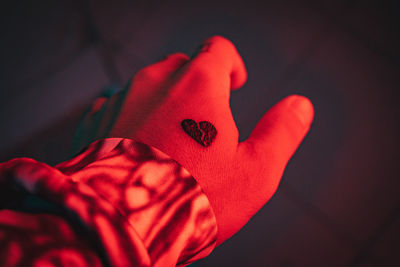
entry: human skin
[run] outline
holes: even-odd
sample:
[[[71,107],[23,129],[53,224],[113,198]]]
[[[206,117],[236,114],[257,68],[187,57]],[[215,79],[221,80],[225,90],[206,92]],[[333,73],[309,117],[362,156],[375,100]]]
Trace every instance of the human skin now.
[[[104,126],[100,127],[96,134],[96,138],[112,137],[129,138],[155,147],[172,157],[192,174],[208,197],[216,217],[218,229],[217,245],[222,243],[243,227],[254,214],[270,199],[277,189],[287,163],[308,131],[314,116],[313,106],[307,98],[297,95],[288,96],[272,107],[258,123],[247,140],[239,143],[239,133],[233,118],[229,104],[230,91],[241,87],[247,79],[247,73],[243,61],[232,42],[220,36],[213,36],[205,41],[195,55],[191,58],[182,53],[173,54],[156,63],[142,69],[135,75],[126,89],[101,105],[106,114],[102,118]],[[196,122],[207,121],[213,125],[217,132],[215,138],[207,147],[194,140],[181,126],[182,120],[191,119]],[[98,108],[89,116],[94,116]]]

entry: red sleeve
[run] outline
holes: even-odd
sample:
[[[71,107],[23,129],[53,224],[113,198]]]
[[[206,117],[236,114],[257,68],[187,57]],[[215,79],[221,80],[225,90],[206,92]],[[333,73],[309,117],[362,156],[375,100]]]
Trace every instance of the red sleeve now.
[[[186,265],[208,255],[215,246],[217,234],[217,226],[214,214],[207,198],[195,180],[185,169],[163,152],[142,143],[126,139],[113,138],[98,141],[92,144],[82,153],[70,160],[53,167],[27,158],[16,159],[0,164],[0,202],[3,208],[0,214],[0,266],[54,266],[165,266]],[[45,211],[32,213],[8,209],[11,203],[27,206],[23,201],[28,195],[32,195],[54,206],[58,212]]]

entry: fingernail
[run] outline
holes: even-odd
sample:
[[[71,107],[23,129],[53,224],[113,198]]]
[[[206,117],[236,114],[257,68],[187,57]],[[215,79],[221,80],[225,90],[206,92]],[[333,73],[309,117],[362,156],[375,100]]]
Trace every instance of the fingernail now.
[[[293,109],[296,113],[299,119],[303,125],[305,127],[309,127],[313,119],[314,115],[314,109],[312,104],[310,100],[307,98],[303,96],[299,95],[294,95],[290,97],[292,98],[289,103],[289,104]]]

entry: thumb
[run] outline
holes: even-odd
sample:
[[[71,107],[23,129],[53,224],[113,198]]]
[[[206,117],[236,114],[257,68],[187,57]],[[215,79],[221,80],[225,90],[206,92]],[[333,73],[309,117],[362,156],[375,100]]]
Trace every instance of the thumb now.
[[[239,144],[239,149],[243,149],[246,154],[247,159],[256,164],[259,169],[263,171],[262,175],[267,175],[269,183],[269,191],[273,194],[278,186],[280,180],[287,163],[301,142],[308,131],[314,116],[314,110],[311,102],[308,98],[298,95],[292,95],[285,98],[273,106],[262,118],[258,123],[247,140]]]

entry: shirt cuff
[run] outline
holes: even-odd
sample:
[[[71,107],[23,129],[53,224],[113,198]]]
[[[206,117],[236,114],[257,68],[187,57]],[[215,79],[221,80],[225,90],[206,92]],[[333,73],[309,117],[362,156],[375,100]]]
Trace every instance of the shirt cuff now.
[[[215,247],[217,236],[217,227],[215,215],[205,194],[190,173],[169,156],[154,147],[129,139],[111,138],[93,142],[83,152],[72,159],[53,167],[28,159],[16,159],[6,167],[2,166],[3,171],[8,168],[7,179],[30,193],[35,194],[51,202],[56,203],[66,210],[66,216],[78,216],[89,232],[93,233],[101,244],[109,262],[114,266],[131,266],[134,261],[139,266],[165,266],[186,265],[210,254]]]

